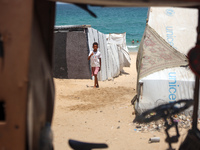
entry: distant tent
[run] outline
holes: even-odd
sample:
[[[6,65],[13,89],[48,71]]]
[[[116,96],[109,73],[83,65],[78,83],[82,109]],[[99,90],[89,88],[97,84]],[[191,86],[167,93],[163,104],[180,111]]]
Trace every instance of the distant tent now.
[[[137,59],[137,70],[138,74],[137,81],[137,94],[134,99],[137,100],[135,104],[135,108],[136,112],[140,114],[144,111],[155,107],[161,104],[167,103],[174,102],[180,99],[189,99],[193,98],[194,80],[194,76],[187,65],[188,63],[186,56],[185,56],[191,48],[195,46],[197,33],[196,32],[198,13],[197,9],[192,9],[168,7],[164,7],[160,8],[156,7],[151,7],[149,10],[146,28],[139,48]]]
[[[89,79],[91,75],[90,74],[89,64],[87,58],[88,54],[87,33],[86,35],[88,26],[56,26],[54,30],[54,56],[53,69],[53,73],[54,77],[58,78],[73,79]]]
[[[98,79],[102,81],[113,78],[119,75],[121,70],[120,69],[120,64],[125,64],[122,66],[130,66],[129,52],[122,47],[119,52],[119,48],[114,41],[109,43],[108,43],[106,39],[106,35],[94,29],[87,25],[81,26],[56,26],[54,31],[55,36],[54,41],[54,66],[53,71],[54,77],[58,78],[73,79],[91,79],[91,73],[89,61],[87,59],[89,52],[93,50],[92,45],[94,42],[98,42],[99,46],[98,50],[102,53],[101,63],[101,70],[98,75]],[[127,53],[122,56],[128,59],[120,59],[121,51],[125,51]],[[125,44],[127,43],[121,39]],[[120,37],[124,39],[124,36]]]
[[[130,54],[129,56],[129,51],[126,44],[126,33],[109,33],[111,34],[107,34],[106,37],[108,45],[115,44],[117,47],[119,55],[120,67],[120,71],[124,70],[123,69],[123,67],[130,67],[131,61]]]

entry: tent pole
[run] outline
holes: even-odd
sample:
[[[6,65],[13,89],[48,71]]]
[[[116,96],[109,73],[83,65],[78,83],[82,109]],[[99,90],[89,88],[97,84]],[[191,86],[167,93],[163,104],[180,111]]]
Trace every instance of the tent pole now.
[[[198,113],[199,103],[199,78],[196,74],[195,77],[195,82],[194,97],[194,103],[193,112],[193,116],[192,129],[195,130],[197,129]],[[197,35],[198,33],[197,38],[196,46],[198,44],[200,44],[200,29],[199,31],[200,23],[200,9],[198,6],[198,22]]]
[[[198,115],[199,101],[199,77],[197,76],[195,76],[195,82],[194,97],[194,103],[193,112],[193,116],[192,129],[195,130],[197,129],[197,125]]]

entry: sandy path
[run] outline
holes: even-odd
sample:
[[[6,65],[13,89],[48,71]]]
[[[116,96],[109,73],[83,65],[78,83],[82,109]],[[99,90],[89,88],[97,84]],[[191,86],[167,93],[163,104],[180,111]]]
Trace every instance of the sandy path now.
[[[53,121],[54,141],[54,145],[56,150],[63,150],[70,149],[68,145],[68,139],[74,139],[89,142],[101,142],[109,144],[109,150],[133,150],[162,149],[167,149],[168,145],[164,142],[165,136],[164,131],[159,132],[155,131],[154,132],[142,133],[134,131],[135,127],[132,122],[135,116],[131,114],[133,111],[133,107],[131,104],[131,99],[135,96],[136,79],[137,77],[135,65],[136,54],[131,54],[132,64],[130,68],[124,68],[125,73],[121,75],[113,80],[108,81],[100,82],[100,88],[96,89],[92,89],[93,81],[91,80],[72,80],[54,79],[56,88],[56,98],[54,116]],[[161,141],[159,143],[155,143],[149,144],[148,139],[153,136],[157,136],[161,137]],[[182,133],[183,135],[187,132],[182,129]],[[172,147],[177,148],[179,144],[176,144]],[[179,142],[183,141],[183,137],[181,137]],[[175,134],[175,131],[170,132]]]

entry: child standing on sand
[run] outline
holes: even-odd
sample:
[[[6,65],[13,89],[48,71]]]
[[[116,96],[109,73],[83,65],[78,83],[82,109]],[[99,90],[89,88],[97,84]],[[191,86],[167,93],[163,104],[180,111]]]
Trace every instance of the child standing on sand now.
[[[90,52],[88,58],[89,61],[90,59],[91,68],[92,72],[92,76],[96,77],[95,78],[94,83],[94,88],[98,88],[99,86],[97,76],[98,73],[101,69],[101,54],[98,50],[97,52],[98,47],[98,43],[96,42],[94,42],[93,45],[93,51]]]

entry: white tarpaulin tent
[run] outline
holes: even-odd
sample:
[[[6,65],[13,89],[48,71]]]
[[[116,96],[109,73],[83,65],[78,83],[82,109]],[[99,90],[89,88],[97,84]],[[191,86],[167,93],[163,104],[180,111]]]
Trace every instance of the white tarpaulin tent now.
[[[90,51],[93,51],[93,43],[98,41],[99,46],[98,50],[102,53],[101,63],[101,70],[98,74],[98,80],[102,81],[113,78],[118,76],[122,70],[124,66],[130,66],[130,59],[127,47],[126,46],[126,34],[118,34],[116,39],[114,35],[112,39],[111,37],[109,43],[106,39],[106,34],[104,34],[91,27],[90,25],[67,25],[63,26],[55,26],[54,33],[54,50],[55,48],[54,55],[54,70],[53,68],[54,77],[60,78],[77,79],[87,79],[91,78],[91,68],[87,58]],[[122,64],[122,68],[120,68],[120,64]]]
[[[126,33],[109,33],[111,34],[106,34],[107,43],[110,44],[116,44],[118,51],[119,55],[120,67],[120,71],[124,70],[123,69],[123,67],[130,67],[131,61],[131,60],[128,49],[126,43]]]
[[[191,48],[195,46],[197,33],[196,32],[198,13],[196,9],[165,7],[160,8],[156,7],[151,7],[149,10],[148,18],[146,27],[140,46],[138,53],[137,62],[138,79],[137,86],[137,101],[135,105],[135,108],[138,113],[141,113],[145,110],[153,108],[161,104],[166,103],[174,102],[180,99],[189,99],[193,98],[194,80],[194,75],[187,66],[188,62],[186,56],[185,56]]]
[[[99,43],[99,47],[98,49],[101,53],[103,57],[101,59],[101,65],[102,69],[101,70],[98,74],[98,79],[101,80],[105,80],[111,77],[109,72],[110,72],[110,69],[108,65],[110,65],[106,62],[109,60],[109,55],[107,49],[107,45],[106,38],[105,34],[102,33],[98,31],[97,30],[90,27],[89,29],[88,27],[88,39],[89,51],[92,51],[93,50],[92,46],[94,42],[98,42]]]
[[[105,80],[113,78],[119,75],[123,68],[123,67],[127,67],[130,66],[130,58],[127,47],[126,46],[126,34],[122,34],[112,35],[109,36],[109,43],[106,39],[106,35],[90,27],[88,29],[88,40],[89,50],[91,51],[93,50],[92,47],[93,42],[97,42],[99,43],[99,47],[98,49],[101,53],[102,54],[101,63],[101,70],[98,74],[98,79],[102,81],[103,80]]]

